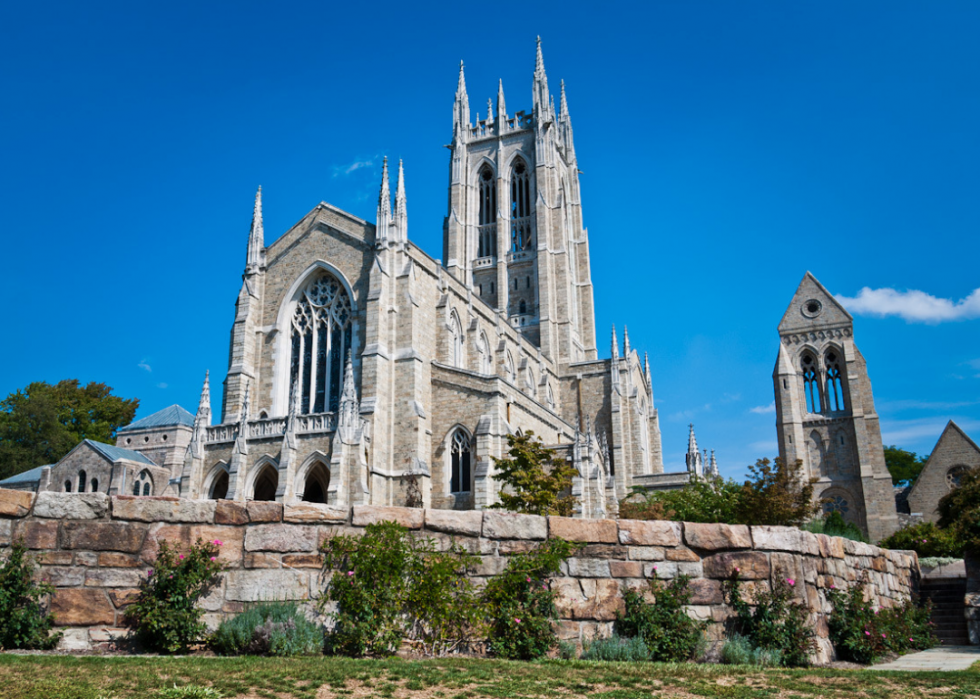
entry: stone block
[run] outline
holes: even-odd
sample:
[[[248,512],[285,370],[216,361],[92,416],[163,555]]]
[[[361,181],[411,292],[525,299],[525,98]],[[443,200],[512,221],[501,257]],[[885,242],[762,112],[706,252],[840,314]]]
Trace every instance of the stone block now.
[[[676,562],[678,575],[685,575],[694,578],[700,578],[703,574],[703,565],[700,561],[696,562],[682,562]]]
[[[310,572],[287,569],[238,569],[229,571],[225,574],[225,598],[230,601],[255,602],[282,600],[303,600],[309,598]]]
[[[98,566],[98,554],[93,552],[81,552],[81,551],[74,554],[75,558],[75,566],[93,567]]]
[[[38,493],[34,508],[33,515],[40,518],[75,520],[100,519],[107,515],[109,508],[109,496],[102,492],[80,493],[67,493],[47,491]]]
[[[124,522],[92,522],[88,521],[74,522],[63,523],[63,549],[77,549],[91,551],[117,551],[131,553],[138,552],[142,547],[147,530],[147,525]]]
[[[86,587],[120,587],[131,588],[138,587],[145,574],[142,570],[114,568],[92,568],[86,570],[85,583]]]
[[[483,524],[482,535],[487,538],[498,539],[542,540],[548,537],[547,518],[541,516],[489,511],[484,511],[483,516]]]
[[[752,538],[755,548],[759,550],[782,551],[800,553],[804,551],[800,530],[794,527],[774,526],[752,526]]]
[[[317,544],[317,533],[316,529],[306,526],[283,524],[262,524],[248,527],[245,537],[245,548],[246,552],[267,551],[283,553],[294,552],[311,552],[316,550]]]
[[[267,501],[249,501],[246,505],[247,512],[250,522],[254,523],[273,522],[282,522],[283,507],[282,503]]]
[[[552,516],[548,517],[549,537],[554,538],[561,538],[569,541],[591,543],[601,543],[614,544],[618,543],[618,528],[615,520],[601,519],[587,519]]]
[[[239,526],[249,523],[249,516],[245,503],[228,500],[217,500],[214,521],[215,525],[228,525]]]
[[[644,577],[648,578],[669,579],[674,579],[677,575],[677,562],[664,561],[656,563],[644,565]]]
[[[159,549],[159,543],[164,540],[172,547],[186,549],[199,540],[206,542],[220,541],[218,558],[222,564],[232,566],[240,565],[242,557],[242,551],[245,529],[240,527],[209,525],[156,524],[151,526],[140,554],[142,561],[151,562],[155,560]]]
[[[658,521],[618,520],[619,540],[621,544],[633,545],[675,547],[681,543],[681,524],[676,522]]]
[[[640,561],[661,561],[665,560],[665,549],[661,547],[629,546],[628,551],[629,559]]]
[[[386,521],[391,521],[409,529],[421,529],[423,522],[424,510],[419,508],[413,508],[378,506],[363,505],[353,507],[352,522],[353,526],[361,527]]]
[[[26,516],[30,511],[34,498],[34,493],[29,491],[24,491],[4,489],[0,488],[0,516],[18,518]]]
[[[86,569],[67,566],[43,566],[40,570],[40,575],[42,580],[48,582],[55,587],[67,587],[80,586],[84,584]]]
[[[424,523],[427,530],[449,534],[479,537],[482,532],[483,513],[479,511],[464,511],[425,509],[424,514]]]
[[[72,563],[73,553],[69,551],[52,551],[35,554],[35,559],[40,566],[70,566]]]
[[[702,559],[697,553],[687,548],[682,547],[674,549],[666,549],[666,560],[681,562],[698,562]]]
[[[481,541],[491,541],[496,543],[496,552],[502,556],[507,556],[528,553],[538,548],[542,542],[535,540],[503,540],[497,541],[484,539]]]
[[[610,564],[609,560],[571,557],[562,565],[567,566],[568,575],[572,577],[585,578],[610,578]]]
[[[320,569],[323,565],[323,557],[319,554],[289,554],[282,557],[282,563],[283,567],[298,568],[313,568]]]
[[[12,538],[14,542],[22,540],[25,546],[30,549],[57,549],[59,523],[54,521],[34,521],[25,520],[14,523]]]
[[[111,552],[107,552],[98,554],[98,565],[101,567],[118,567],[125,568],[140,567],[141,563],[138,556],[134,555]]]
[[[877,547],[872,546],[863,542],[856,541],[848,539],[841,539],[845,553],[852,556],[874,556],[877,552]]]
[[[281,561],[279,556],[273,554],[259,553],[246,553],[243,562],[245,568],[281,568]]]
[[[90,626],[100,624],[114,625],[116,611],[103,590],[95,588],[61,588],[56,590],[51,599],[50,610],[55,615],[55,620],[58,625],[73,626]]]
[[[88,630],[83,628],[62,628],[64,629],[57,629],[63,633],[56,647],[56,650],[66,652],[81,652],[90,651],[92,648]]]
[[[724,602],[722,587],[721,581],[702,578],[696,578],[689,581],[689,589],[692,594],[690,603],[697,605],[718,605]]]
[[[628,547],[615,544],[588,544],[575,551],[575,555],[581,558],[616,559],[626,560],[628,556]]]
[[[0,519],[0,547],[8,546],[12,543],[13,520],[9,519]]]
[[[111,589],[107,591],[110,600],[117,610],[120,610],[136,601],[140,591],[137,589]]]
[[[713,524],[685,522],[683,526],[685,543],[692,548],[710,551],[752,548],[752,540],[748,525]]]
[[[770,578],[771,569],[768,556],[764,553],[751,551],[753,552],[742,552],[720,553],[703,559],[703,568],[705,577],[719,579],[730,578],[737,568],[740,578],[750,580]]]
[[[609,561],[609,566],[610,576],[614,578],[638,578],[643,576],[643,564],[638,561]]]
[[[507,559],[494,556],[483,556],[475,570],[475,576],[486,577],[498,575],[503,572],[507,564]]]
[[[213,523],[216,509],[216,500],[195,500],[180,498],[158,497],[114,496],[112,500],[112,519],[133,521],[180,523]]]
[[[302,502],[293,504],[287,504],[284,508],[284,521],[291,523],[346,523],[349,512],[347,507],[341,507],[317,503]]]

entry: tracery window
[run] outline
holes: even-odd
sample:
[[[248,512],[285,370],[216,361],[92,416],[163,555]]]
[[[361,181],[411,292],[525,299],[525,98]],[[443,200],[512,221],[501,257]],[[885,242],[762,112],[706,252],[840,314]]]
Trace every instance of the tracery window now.
[[[479,172],[478,184],[479,198],[478,239],[478,257],[487,257],[496,255],[496,242],[497,198],[496,180],[492,169],[487,164]]]
[[[526,165],[522,159],[518,159],[514,164],[511,171],[511,248],[514,252],[530,249],[532,244],[531,223],[530,174]]]
[[[492,357],[489,342],[485,333],[481,333],[478,344],[479,362],[479,371],[483,374],[492,374],[493,370],[492,365]]]
[[[133,485],[133,490],[132,492],[134,496],[148,496],[152,495],[152,479],[147,469],[143,469],[138,476]]]
[[[842,373],[840,367],[838,354],[833,349],[825,355],[826,377],[826,385],[827,407],[829,411],[842,411],[846,409],[845,405],[842,382]]]
[[[970,469],[966,466],[962,465],[958,465],[949,470],[946,475],[946,481],[947,487],[951,490],[959,486],[962,478]]]
[[[824,499],[823,506],[823,510],[825,514],[836,512],[843,516],[847,514],[849,510],[849,506],[847,501],[842,495],[832,495]]]
[[[290,385],[300,385],[300,410],[301,414],[332,412],[337,410],[343,382],[344,360],[351,347],[352,331],[352,318],[351,301],[342,284],[330,273],[323,273],[308,284],[296,306],[292,321]]]
[[[451,458],[450,491],[456,493],[469,492],[471,488],[471,455],[469,438],[461,428],[457,428],[452,435],[450,446],[450,454]]]
[[[807,353],[802,356],[803,384],[807,412],[814,414],[822,412],[819,376],[817,364],[815,357],[811,353]]]
[[[449,352],[449,359],[452,366],[460,368],[464,367],[464,352],[462,327],[458,316],[453,310],[450,315],[449,339],[450,343]]]

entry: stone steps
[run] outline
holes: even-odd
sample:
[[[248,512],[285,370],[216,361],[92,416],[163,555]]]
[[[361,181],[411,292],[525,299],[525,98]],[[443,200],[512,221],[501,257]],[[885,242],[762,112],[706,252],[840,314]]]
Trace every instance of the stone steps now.
[[[966,581],[962,578],[933,580],[925,579],[921,582],[920,596],[923,602],[929,599],[933,605],[931,619],[935,626],[934,631],[943,646],[969,645],[969,636],[964,611],[964,597],[966,593]]]

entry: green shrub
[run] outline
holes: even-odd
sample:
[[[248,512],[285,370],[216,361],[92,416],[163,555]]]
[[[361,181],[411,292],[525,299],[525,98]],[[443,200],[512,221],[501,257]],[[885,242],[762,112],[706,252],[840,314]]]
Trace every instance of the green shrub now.
[[[782,653],[778,650],[770,650],[754,647],[749,639],[734,632],[724,643],[721,653],[721,660],[722,664],[743,665],[752,665],[766,667],[774,667],[782,664]]]
[[[555,629],[557,614],[555,602],[558,592],[550,588],[550,577],[558,573],[561,563],[571,555],[574,545],[558,537],[546,541],[530,552],[513,556],[502,573],[488,580],[482,597],[488,619],[487,640],[490,652],[499,657],[510,659],[534,659],[545,655],[558,644]]]
[[[940,518],[938,523],[941,528],[954,532],[964,551],[980,558],[980,467],[975,467],[962,474],[956,487],[940,499],[937,508]]]
[[[567,641],[559,641],[558,646],[558,654],[561,659],[566,660],[575,660],[578,656],[577,648],[574,643]]]
[[[13,545],[9,555],[0,565],[0,649],[49,649],[55,646],[61,637],[60,633],[51,634],[55,618],[43,610],[42,599],[54,591],[49,584],[37,582],[33,579],[34,560],[26,555],[28,549],[21,541]]]
[[[477,632],[481,615],[474,587],[466,575],[467,569],[475,565],[476,558],[454,543],[444,552],[436,551],[433,539],[412,537],[407,529],[393,522],[381,522],[367,527],[363,536],[336,536],[324,543],[325,569],[334,571],[321,603],[337,602],[337,611],[332,613],[334,624],[326,639],[327,652],[355,657],[366,655],[384,656],[393,654],[404,638],[410,638],[425,654],[442,655],[463,647]]]
[[[846,591],[833,588],[827,592],[832,608],[829,624],[830,638],[840,659],[866,664],[871,663],[887,652],[905,653],[911,650],[924,650],[937,644],[930,619],[931,602],[919,608],[911,599],[898,607],[876,610],[871,602],[865,600],[865,587],[863,583],[854,586]]]
[[[625,613],[617,612],[614,628],[616,633],[625,638],[639,638],[643,640],[649,654],[647,659],[657,661],[680,661],[695,660],[704,650],[704,632],[709,622],[696,620],[689,616],[685,609],[690,600],[692,594],[689,588],[690,576],[680,575],[664,585],[659,579],[649,580],[649,588],[655,602],[647,602],[643,593],[628,588],[624,595]]]
[[[801,529],[817,534],[824,534],[830,536],[835,536],[866,543],[868,542],[861,529],[853,523],[845,521],[839,512],[833,511],[821,519],[815,519],[802,525]]]
[[[621,501],[619,512],[621,518],[644,520],[670,520],[705,523],[735,523],[738,504],[743,488],[733,481],[719,478],[692,478],[691,482],[681,489],[666,491],[649,491],[640,486],[634,486],[632,493]]]
[[[127,622],[134,627],[135,636],[147,649],[163,653],[187,652],[190,646],[204,638],[207,626],[201,621],[204,612],[196,606],[199,599],[207,594],[218,581],[221,564],[217,562],[220,540],[205,542],[199,539],[185,554],[180,554],[165,541],[161,541],[157,558],[140,587],[136,601],[127,609]]]
[[[625,638],[614,635],[609,638],[597,639],[585,646],[581,659],[586,660],[632,662],[648,661],[651,653],[641,637]]]
[[[920,557],[946,557],[963,558],[964,544],[953,529],[942,529],[930,522],[922,522],[917,524],[907,526],[897,531],[879,543],[880,547],[898,550],[915,550]]]
[[[256,605],[228,620],[223,621],[211,637],[211,646],[218,653],[224,655],[239,655],[244,654],[282,656],[314,655],[322,653],[324,642],[323,629],[317,624],[308,620],[295,602],[274,602]]]
[[[738,634],[747,638],[753,647],[768,651],[778,651],[780,664],[792,667],[804,667],[810,664],[815,645],[815,631],[808,623],[808,607],[792,597],[797,580],[777,578],[773,583],[771,591],[757,593],[751,606],[742,596],[740,579],[737,571],[724,585],[726,596],[736,615],[729,623],[729,637]]]
[[[492,457],[496,472],[492,479],[501,483],[500,502],[490,505],[490,509],[500,509],[530,514],[572,516],[577,499],[571,494],[572,480],[579,472],[563,458],[557,458],[555,450],[547,448],[530,430],[526,434],[518,435],[507,434],[509,458]]]

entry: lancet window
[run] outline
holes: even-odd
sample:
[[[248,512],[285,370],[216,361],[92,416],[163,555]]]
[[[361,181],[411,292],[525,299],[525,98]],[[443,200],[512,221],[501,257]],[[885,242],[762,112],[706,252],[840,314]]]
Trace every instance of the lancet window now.
[[[808,413],[816,414],[822,412],[821,408],[822,406],[818,367],[815,357],[811,354],[807,353],[802,356],[803,385],[806,407]]]
[[[842,376],[842,372],[840,368],[839,357],[836,351],[831,350],[825,355],[826,377],[826,386],[827,406],[829,411],[841,411],[846,409],[843,391]]]
[[[487,257],[496,255],[496,241],[497,197],[496,180],[492,169],[488,166],[484,166],[479,173],[478,184],[479,198],[478,239],[478,257]]]
[[[152,480],[148,471],[144,469],[138,476],[134,483],[132,492],[134,496],[148,496],[152,495]]]
[[[290,385],[298,385],[300,389],[300,410],[302,414],[333,412],[337,410],[343,382],[344,360],[351,346],[352,332],[352,314],[350,298],[341,283],[329,273],[323,273],[308,284],[296,306],[292,320]]]
[[[485,333],[481,333],[478,346],[479,358],[479,371],[483,374],[491,374],[493,370],[492,365],[492,357],[489,342]]]
[[[87,475],[85,470],[81,470],[78,474],[78,492],[80,493],[85,492],[86,488]]]
[[[453,311],[450,316],[449,330],[450,336],[449,359],[452,366],[460,368],[464,367],[464,354],[462,326],[457,314]]]
[[[510,180],[511,186],[511,248],[513,252],[530,249],[532,244],[531,223],[530,173],[523,159],[518,159],[512,167]]]
[[[512,383],[516,383],[516,373],[514,360],[510,351],[507,351],[505,361],[505,377]]]
[[[450,442],[450,466],[451,470],[450,479],[450,492],[455,493],[469,492],[471,488],[471,454],[469,437],[461,428],[457,428],[452,435]]]

